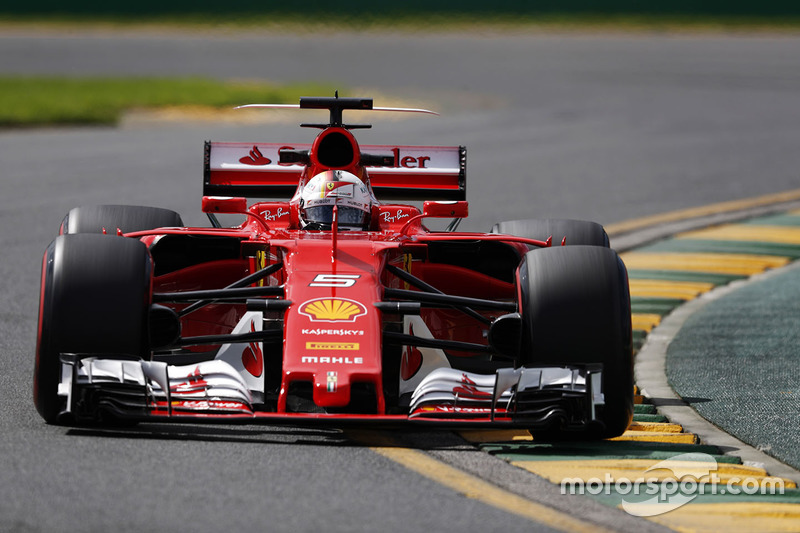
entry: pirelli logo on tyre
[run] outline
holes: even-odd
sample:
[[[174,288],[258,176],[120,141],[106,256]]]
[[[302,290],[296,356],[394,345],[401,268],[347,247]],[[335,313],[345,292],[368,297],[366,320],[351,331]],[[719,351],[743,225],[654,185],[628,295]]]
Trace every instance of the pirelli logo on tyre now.
[[[299,313],[307,317],[313,322],[355,322],[357,318],[367,314],[367,310],[364,305],[356,301],[342,298],[320,298],[311,300],[305,302],[299,306]]]
[[[360,347],[359,343],[322,342],[306,342],[306,349],[311,350],[340,351],[358,351]]]

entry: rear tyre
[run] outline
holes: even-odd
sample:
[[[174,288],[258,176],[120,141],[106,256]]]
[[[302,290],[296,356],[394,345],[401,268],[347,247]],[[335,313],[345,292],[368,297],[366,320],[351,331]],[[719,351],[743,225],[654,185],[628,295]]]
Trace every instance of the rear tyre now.
[[[95,233],[103,233],[104,228],[107,234],[115,235],[118,228],[125,233],[150,230],[162,227],[182,227],[183,223],[179,214],[171,210],[153,207],[120,205],[101,205],[74,208],[67,214],[62,223],[60,234]]]
[[[590,221],[566,219],[529,219],[500,222],[494,225],[491,232],[545,241],[548,237],[553,236],[553,245],[559,245],[564,238],[566,238],[565,245],[585,245],[609,247],[609,238],[602,225]]]
[[[148,319],[152,265],[149,253],[143,243],[138,240],[106,235],[83,234],[58,236],[47,248],[43,260],[36,359],[34,374],[34,403],[40,415],[48,423],[69,422],[58,418],[65,407],[65,397],[57,395],[61,372],[60,353],[72,353],[123,354],[147,359],[149,351],[148,330]]]
[[[522,299],[520,306],[522,311],[522,363],[530,365],[545,364],[603,364],[602,389],[605,400],[605,406],[599,406],[597,415],[602,427],[577,435],[582,438],[607,438],[621,435],[630,424],[633,412],[633,366],[630,300],[626,267],[612,249],[595,246],[566,246],[537,249],[526,254],[519,270],[519,281]]]

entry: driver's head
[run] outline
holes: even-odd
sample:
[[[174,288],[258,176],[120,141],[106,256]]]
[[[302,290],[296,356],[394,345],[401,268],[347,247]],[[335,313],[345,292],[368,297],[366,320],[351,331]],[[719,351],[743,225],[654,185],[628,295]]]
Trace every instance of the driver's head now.
[[[371,209],[371,196],[365,184],[357,177],[349,172],[338,170],[329,170],[321,173],[313,177],[304,187],[301,194],[300,215],[301,223],[304,229],[331,229],[334,205],[338,205],[338,225],[341,230],[364,230],[368,228]]]

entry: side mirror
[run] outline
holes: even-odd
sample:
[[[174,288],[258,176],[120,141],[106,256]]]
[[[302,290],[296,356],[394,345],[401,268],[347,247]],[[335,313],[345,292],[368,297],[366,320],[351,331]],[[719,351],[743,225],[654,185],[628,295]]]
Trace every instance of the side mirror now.
[[[425,201],[423,204],[423,213],[413,217],[406,222],[400,232],[403,235],[407,235],[413,224],[419,226],[420,220],[427,217],[434,218],[464,218],[468,216],[468,201]]]
[[[425,201],[423,204],[423,216],[433,218],[464,218],[468,216],[468,201]]]
[[[257,213],[252,212],[248,209],[247,198],[243,197],[224,197],[204,196],[202,200],[202,212],[207,213],[213,224],[217,228],[221,227],[214,214],[218,213],[229,214],[240,214],[255,219],[262,228],[266,231],[270,231],[269,226],[264,218]]]
[[[205,213],[218,213],[245,214],[247,211],[247,199],[243,197],[226,197],[204,196],[202,200],[202,211]]]
[[[295,164],[308,165],[310,162],[310,155],[309,150],[296,150],[295,149],[279,149],[279,163],[284,165],[291,164]]]

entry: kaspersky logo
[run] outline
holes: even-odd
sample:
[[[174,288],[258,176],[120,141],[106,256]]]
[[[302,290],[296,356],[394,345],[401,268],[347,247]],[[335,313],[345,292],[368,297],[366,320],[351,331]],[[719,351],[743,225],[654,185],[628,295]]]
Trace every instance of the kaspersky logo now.
[[[299,308],[299,313],[307,317],[313,322],[354,322],[359,317],[367,314],[367,310],[364,305],[356,301],[340,298],[320,298],[304,302]]]

